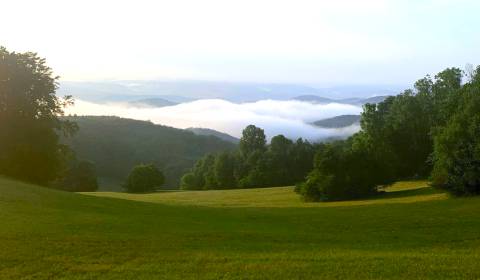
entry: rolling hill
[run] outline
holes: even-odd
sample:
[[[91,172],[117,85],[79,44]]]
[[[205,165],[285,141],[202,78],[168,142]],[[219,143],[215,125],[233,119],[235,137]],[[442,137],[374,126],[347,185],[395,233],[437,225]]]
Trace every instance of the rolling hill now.
[[[336,100],[357,97],[353,99],[364,99],[370,96],[381,96],[398,94],[405,86],[392,86],[386,87],[379,85],[365,85],[337,86],[325,88],[300,84],[276,83],[236,82],[220,81],[175,80],[127,80],[123,81],[99,81],[95,82],[73,81],[62,81],[59,90],[59,95],[72,95],[76,98],[87,101],[101,102],[131,101],[146,98],[161,98],[172,102],[179,103],[202,99],[223,99],[232,102],[249,102],[267,99],[280,100],[286,100],[301,96],[319,97]]]
[[[128,102],[128,105],[136,107],[163,107],[176,105],[177,103],[161,98],[156,97],[158,98],[149,98],[139,99],[131,101]]]
[[[303,96],[298,96],[293,98],[293,100],[295,100],[317,104],[339,103],[342,104],[357,105],[355,106],[363,105],[369,103],[375,103],[373,104],[379,103],[385,100],[388,96],[376,96],[365,98],[350,98],[338,99],[328,98],[316,95],[301,95]]]
[[[100,193],[95,196],[63,192],[0,178],[0,215],[2,219],[0,261],[0,278],[5,279],[332,279],[356,278],[361,279],[475,279],[480,277],[478,266],[480,259],[480,197],[453,199],[426,186],[424,182],[406,182],[395,185],[391,191],[371,199],[347,202],[317,203],[301,203],[296,195],[288,188],[193,192],[166,192],[148,195],[125,195],[119,199]]]
[[[214,136],[226,141],[237,144],[239,143],[240,139],[239,139],[228,134],[211,129],[207,128],[197,128],[192,127],[190,128],[185,129],[189,131],[190,131],[197,135],[210,136]]]
[[[312,123],[313,125],[324,128],[338,128],[347,127],[355,124],[359,124],[360,122],[361,116],[359,115],[339,115],[341,116],[337,116],[330,118],[319,120]]]
[[[166,188],[177,188],[180,177],[200,158],[206,154],[233,149],[235,145],[214,136],[195,135],[193,132],[160,125],[156,125],[150,122],[114,117],[99,117],[89,116],[87,117],[69,117],[69,119],[76,122],[80,128],[77,134],[71,139],[64,139],[65,143],[72,147],[79,159],[92,161],[95,165],[100,181],[101,189],[122,190],[118,188],[134,166],[143,163],[154,163],[166,174]]]

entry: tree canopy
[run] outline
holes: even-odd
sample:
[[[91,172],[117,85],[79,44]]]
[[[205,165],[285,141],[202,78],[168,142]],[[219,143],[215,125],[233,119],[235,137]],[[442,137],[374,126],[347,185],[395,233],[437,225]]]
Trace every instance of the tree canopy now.
[[[209,154],[197,161],[192,170],[182,177],[181,184],[182,189],[213,189],[288,186],[304,180],[305,176],[312,168],[315,146],[301,138],[294,142],[282,135],[278,135],[272,138],[270,144],[266,145],[266,138],[263,130],[253,125],[249,125],[244,129],[238,150],[228,152]]]
[[[480,148],[479,144],[480,128],[479,114],[480,102],[479,68],[470,74],[470,80],[462,85],[463,72],[457,68],[448,68],[432,77],[428,76],[417,81],[414,88],[405,91],[399,95],[390,97],[378,104],[365,104],[361,119],[361,131],[351,136],[348,140],[329,145],[324,149],[319,150],[316,156],[314,169],[309,175],[304,183],[298,185],[296,189],[307,201],[349,199],[374,193],[379,186],[383,186],[400,179],[425,178],[431,175],[435,186],[444,188],[457,195],[470,194],[479,194],[480,185]]]
[[[45,59],[41,58],[36,54],[31,52],[22,53],[10,52],[5,47],[0,47],[0,174],[41,184],[45,184],[55,179],[63,168],[67,147],[59,143],[59,133],[69,137],[77,129],[74,123],[59,118],[63,113],[64,108],[74,102],[70,95],[62,99],[57,97],[55,93],[58,87],[58,77],[54,76],[51,68],[46,65]]]

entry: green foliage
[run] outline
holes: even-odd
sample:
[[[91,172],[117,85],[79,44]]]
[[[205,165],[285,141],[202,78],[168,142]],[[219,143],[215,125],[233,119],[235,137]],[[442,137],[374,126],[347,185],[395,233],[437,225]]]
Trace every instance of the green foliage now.
[[[250,125],[245,128],[239,149],[233,152],[227,152],[216,154],[208,154],[197,162],[191,172],[186,173],[182,178],[181,185],[182,189],[194,190],[203,189],[216,189],[282,186],[292,185],[303,180],[313,166],[313,157],[315,153],[315,146],[299,138],[295,143],[281,135],[276,136],[271,139],[270,145],[266,145],[265,135],[262,129]]]
[[[266,139],[264,132],[264,130],[253,125],[249,125],[244,129],[242,133],[242,137],[239,143],[239,149],[242,154],[246,157],[255,152],[261,152],[265,151]]]
[[[214,174],[218,187],[223,188],[236,188],[235,169],[235,157],[231,153],[223,152],[215,157],[214,168]]]
[[[434,153],[434,168],[432,174],[433,184],[438,187],[446,189],[455,195],[480,195],[480,70],[472,79],[470,83],[465,85],[460,93],[462,97],[456,112],[453,117],[449,120],[444,128],[440,129],[435,138]]]
[[[160,187],[164,183],[165,179],[163,174],[152,164],[145,165],[141,164],[134,167],[127,178],[126,183],[123,185],[127,192],[138,193],[150,192],[155,190]]]
[[[75,192],[90,192],[98,190],[98,185],[96,173],[94,164],[88,161],[81,161],[73,160],[70,164],[63,177],[57,182],[56,181],[55,187],[63,190]]]
[[[0,47],[0,173],[9,176],[41,184],[45,184],[55,179],[62,170],[65,157],[67,153],[67,147],[59,144],[58,133],[69,136],[75,131],[76,127],[73,123],[59,119],[58,116],[63,115],[63,108],[73,103],[72,99],[68,96],[63,99],[58,98],[55,94],[58,84],[58,77],[53,76],[52,69],[47,66],[45,60],[30,52],[24,53],[9,52],[4,47]]]
[[[367,146],[362,146],[363,143],[357,143],[353,144],[352,141],[358,141],[358,135],[347,141],[338,141],[324,146],[319,150],[315,156],[314,169],[307,177],[306,181],[297,185],[295,191],[300,194],[307,201],[320,201],[343,200],[363,197],[375,193],[381,178],[376,176],[377,173],[372,173],[371,170],[376,170],[381,174],[382,169],[369,150]]]
[[[90,117],[68,117],[67,119],[77,122],[80,129],[76,135],[72,138],[64,140],[76,153],[79,158],[91,160],[95,165],[99,179],[105,179],[120,185],[134,166],[146,162],[155,164],[164,172],[165,178],[164,188],[178,188],[181,176],[187,172],[200,158],[207,154],[235,149],[236,145],[212,136],[199,136],[189,131],[160,125],[156,125],[150,122],[113,117]]]
[[[402,94],[388,98],[377,104],[365,104],[361,119],[361,131],[344,142],[328,146],[317,154],[314,169],[305,182],[298,185],[296,189],[306,201],[349,199],[374,193],[378,186],[387,185],[395,180],[407,178],[426,178],[432,171],[434,161],[433,177],[436,185],[441,186],[455,193],[478,194],[478,159],[476,151],[478,137],[476,116],[480,108],[472,98],[462,101],[463,91],[472,91],[469,96],[478,96],[478,85],[474,84],[478,76],[475,72],[471,77],[471,82],[462,86],[462,71],[457,68],[449,68],[435,75],[434,80],[428,76],[415,83],[415,90],[406,90]]]

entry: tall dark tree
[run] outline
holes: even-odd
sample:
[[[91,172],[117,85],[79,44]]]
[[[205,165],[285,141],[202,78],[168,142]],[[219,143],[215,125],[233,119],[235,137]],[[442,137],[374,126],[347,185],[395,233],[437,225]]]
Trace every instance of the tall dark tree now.
[[[270,179],[272,185],[278,185],[285,184],[289,185],[293,183],[294,174],[293,169],[295,168],[293,165],[292,154],[293,142],[289,139],[282,135],[278,135],[273,137],[272,138],[268,150],[268,156],[271,162],[270,167],[268,171]]]
[[[291,183],[295,184],[304,180],[306,175],[313,169],[313,159],[317,148],[321,148],[321,145],[314,146],[308,141],[300,138],[293,144],[292,151],[290,157],[291,163],[290,161],[291,170],[289,174],[292,179]]]
[[[214,166],[214,171],[215,175],[219,188],[236,188],[235,169],[235,157],[231,153],[225,152],[217,155],[215,159]]]
[[[461,94],[455,114],[450,118],[445,127],[440,129],[435,137],[434,154],[434,168],[432,174],[433,185],[437,187],[445,189],[455,195],[480,195],[480,66],[471,77],[470,83],[467,83],[459,94]]]
[[[243,130],[239,145],[240,152],[246,157],[255,152],[264,152],[266,149],[266,137],[263,129],[257,127],[253,125],[249,125]]]
[[[65,107],[73,103],[72,97],[68,96],[63,99],[58,98],[55,94],[58,87],[58,77],[54,76],[51,68],[47,66],[45,60],[30,52],[24,53],[9,52],[4,47],[0,47],[0,173],[9,176],[37,183],[44,184],[56,178],[62,168],[63,159],[67,149],[66,146],[60,145],[58,133],[70,135],[74,132],[76,127],[73,123],[59,119]]]

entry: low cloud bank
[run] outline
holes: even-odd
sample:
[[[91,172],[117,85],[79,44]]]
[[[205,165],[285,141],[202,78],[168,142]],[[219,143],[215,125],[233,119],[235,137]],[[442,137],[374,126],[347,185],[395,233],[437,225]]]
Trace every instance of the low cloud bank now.
[[[249,103],[238,104],[218,99],[206,99],[160,108],[137,108],[119,103],[100,104],[77,100],[74,106],[67,108],[66,114],[89,115],[101,115],[116,116],[141,120],[149,120],[156,124],[160,124],[178,128],[197,127],[210,128],[230,134],[239,138],[243,129],[249,124],[253,124],[264,129],[268,139],[280,133],[291,139],[302,138],[314,141],[332,137],[346,137],[358,131],[360,126],[354,125],[339,129],[330,129],[320,128],[310,125],[311,122],[344,114],[358,114],[362,111],[361,107],[350,105],[333,103],[329,104],[312,104],[307,102],[288,100],[290,101],[265,100]]]

